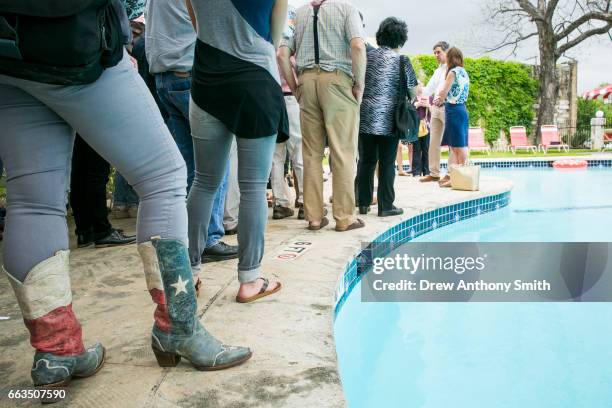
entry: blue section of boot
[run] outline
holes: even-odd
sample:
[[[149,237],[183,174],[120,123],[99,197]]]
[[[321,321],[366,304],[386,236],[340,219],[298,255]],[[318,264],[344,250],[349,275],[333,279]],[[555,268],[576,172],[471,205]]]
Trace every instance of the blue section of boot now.
[[[48,353],[36,352],[34,356],[34,360],[31,372],[32,379],[35,386],[53,384],[71,378],[76,365],[77,357],[75,356],[58,356]]]
[[[180,336],[190,336],[193,330],[197,305],[191,267],[187,249],[184,243],[179,240],[163,239],[153,240],[157,256],[163,283],[168,314],[171,322],[171,328],[172,334]]]
[[[233,347],[225,346],[215,338],[196,320],[192,336],[178,336],[171,333],[165,333],[154,327],[152,341],[152,345],[162,351],[178,354],[187,359],[194,365],[209,367],[223,365],[236,361],[244,359],[250,352],[249,348],[239,347]]]
[[[103,358],[104,352],[102,345],[99,343],[97,343],[87,349],[84,353],[76,357],[76,364],[74,370],[73,375],[78,376],[85,377],[93,374],[101,363]]]

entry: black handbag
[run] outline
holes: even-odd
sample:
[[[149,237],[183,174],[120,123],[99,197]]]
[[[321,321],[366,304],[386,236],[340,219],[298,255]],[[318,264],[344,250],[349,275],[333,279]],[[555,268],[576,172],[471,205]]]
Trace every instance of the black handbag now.
[[[405,58],[400,55],[400,81],[398,101],[397,107],[395,113],[395,135],[401,140],[410,143],[416,142],[418,139],[419,127],[420,122],[417,111],[410,99],[408,93],[408,89],[405,71]]]
[[[0,0],[0,74],[51,84],[64,85],[75,85],[91,83],[98,79],[105,68],[115,66],[123,57],[123,47],[130,35],[130,30],[125,9],[119,0]]]

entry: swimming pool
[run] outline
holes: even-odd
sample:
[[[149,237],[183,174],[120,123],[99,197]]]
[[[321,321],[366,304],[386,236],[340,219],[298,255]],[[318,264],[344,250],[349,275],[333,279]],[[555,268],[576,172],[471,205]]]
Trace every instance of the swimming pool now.
[[[612,406],[612,304],[605,303],[361,303],[359,284],[349,296],[336,318],[334,329],[341,377],[349,407],[433,407],[595,407]],[[515,183],[511,204],[505,208],[435,230],[414,240],[422,242],[453,241],[500,242],[521,241],[525,242],[612,241],[612,170],[595,168],[581,171],[563,171],[527,168],[510,170],[483,169],[484,174],[510,178]]]

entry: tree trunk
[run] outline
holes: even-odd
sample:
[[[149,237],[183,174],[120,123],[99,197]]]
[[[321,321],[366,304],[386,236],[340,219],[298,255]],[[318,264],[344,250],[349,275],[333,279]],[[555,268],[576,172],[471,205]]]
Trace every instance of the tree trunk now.
[[[536,131],[536,142],[539,143],[541,139],[541,126],[554,124],[558,90],[558,82],[556,66],[557,59],[556,52],[556,44],[554,38],[554,34],[547,29],[545,29],[540,32],[540,63],[538,76],[539,82],[539,107],[537,116]]]

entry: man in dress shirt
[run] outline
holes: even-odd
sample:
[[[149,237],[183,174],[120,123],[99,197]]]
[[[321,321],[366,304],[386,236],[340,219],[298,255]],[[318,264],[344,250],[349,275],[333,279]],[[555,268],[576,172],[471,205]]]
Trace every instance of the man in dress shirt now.
[[[445,109],[444,105],[439,107],[431,103],[431,124],[430,135],[429,162],[430,174],[420,179],[421,182],[440,182],[441,143],[445,125]],[[423,90],[423,96],[430,97],[430,102],[438,96],[444,85],[447,70],[446,59],[446,53],[450,47],[447,42],[441,41],[434,46],[433,51],[439,65],[427,85]]]

